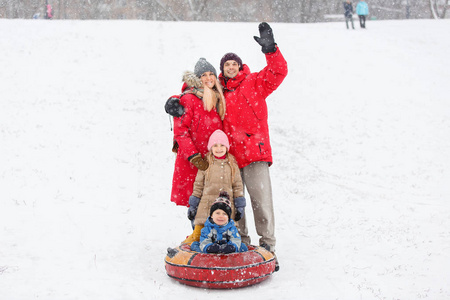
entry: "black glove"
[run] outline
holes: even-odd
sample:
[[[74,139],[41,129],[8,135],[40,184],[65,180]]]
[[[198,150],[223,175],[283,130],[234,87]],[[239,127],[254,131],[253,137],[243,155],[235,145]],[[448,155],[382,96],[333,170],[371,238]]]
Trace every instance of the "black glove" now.
[[[245,213],[246,199],[243,197],[236,197],[234,200],[235,205],[236,209],[234,221],[238,221],[243,217]]]
[[[219,253],[220,249],[220,245],[216,243],[215,243],[211,244],[211,245],[207,247],[206,252],[209,253]]]
[[[216,242],[218,243],[216,244],[223,245],[227,243],[227,240],[220,240]]]
[[[245,210],[242,208],[237,208],[235,214],[235,215],[234,221],[238,221],[241,220],[241,219],[244,214],[244,213],[241,213],[242,210],[242,212]]]
[[[184,113],[184,108],[180,103],[180,99],[175,96],[172,96],[166,101],[165,106],[165,112],[174,117],[179,117],[183,115]]]
[[[234,252],[236,252],[236,247],[234,245],[228,244],[223,244],[225,245],[220,245],[219,248],[219,253],[223,253],[226,254]]]
[[[260,37],[254,36],[254,38],[258,44],[262,45],[262,52],[266,54],[267,53],[272,53],[276,51],[276,45],[271,27],[265,22],[261,22],[259,26]]]
[[[196,153],[188,158],[189,162],[190,162],[196,167],[200,170],[204,171],[208,169],[209,165],[209,163],[204,159],[202,157],[200,153]]]
[[[189,202],[190,208],[189,206],[187,215],[189,220],[194,220],[196,215],[198,206],[201,199],[195,196],[191,195],[189,198]]]

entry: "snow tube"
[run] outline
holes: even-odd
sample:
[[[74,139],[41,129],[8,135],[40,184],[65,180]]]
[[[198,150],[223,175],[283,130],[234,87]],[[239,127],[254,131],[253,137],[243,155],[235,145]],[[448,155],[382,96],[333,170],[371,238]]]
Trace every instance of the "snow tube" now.
[[[197,287],[216,289],[229,289],[243,287],[258,283],[268,278],[275,271],[275,259],[272,253],[261,247],[248,245],[249,251],[229,254],[208,254],[192,251],[191,252],[189,244],[183,244],[175,248],[168,248],[168,252],[165,258],[165,266],[168,276],[184,284]]]

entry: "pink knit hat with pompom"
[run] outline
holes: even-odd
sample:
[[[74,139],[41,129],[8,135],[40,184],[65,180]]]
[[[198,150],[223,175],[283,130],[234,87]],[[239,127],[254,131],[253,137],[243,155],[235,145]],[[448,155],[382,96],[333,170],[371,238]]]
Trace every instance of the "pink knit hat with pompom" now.
[[[228,151],[230,147],[228,138],[224,132],[222,130],[218,129],[212,133],[209,139],[207,147],[209,151],[210,149],[211,151],[212,146],[216,144],[220,144],[224,145]]]

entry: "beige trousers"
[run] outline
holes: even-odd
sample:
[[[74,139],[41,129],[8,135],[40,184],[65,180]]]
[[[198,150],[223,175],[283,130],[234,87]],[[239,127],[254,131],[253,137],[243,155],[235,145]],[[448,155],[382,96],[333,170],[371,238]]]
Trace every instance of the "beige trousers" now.
[[[275,224],[274,215],[271,183],[269,171],[269,167],[267,162],[254,162],[249,165],[241,169],[241,174],[244,185],[248,191],[253,212],[256,231],[260,237],[259,241],[259,245],[265,244],[270,246],[270,251],[275,251],[276,238],[275,237]],[[246,219],[246,213],[244,216],[238,223],[238,229],[243,242],[247,244],[251,244],[251,240],[248,234],[248,229]],[[246,209],[248,212],[248,204]]]

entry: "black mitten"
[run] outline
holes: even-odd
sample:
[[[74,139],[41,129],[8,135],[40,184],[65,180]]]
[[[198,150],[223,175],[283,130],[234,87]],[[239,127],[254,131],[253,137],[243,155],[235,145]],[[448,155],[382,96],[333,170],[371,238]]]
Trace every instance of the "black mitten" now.
[[[245,198],[241,196],[242,197],[236,197],[234,200],[235,205],[236,209],[234,221],[238,221],[244,216],[245,212],[246,200]]]
[[[236,211],[234,221],[239,221],[241,219],[243,214],[242,214],[240,210],[243,210],[243,208],[237,208]]]
[[[189,206],[187,215],[189,220],[192,221],[194,220],[197,212],[197,208],[190,207]]]
[[[226,254],[236,252],[236,247],[234,245],[228,244],[224,244],[226,245],[220,245],[220,249],[219,251],[220,253],[224,253]]]
[[[220,249],[220,245],[216,243],[215,243],[211,244],[211,245],[207,247],[206,252],[209,253],[219,253]]]
[[[194,220],[196,215],[198,206],[201,199],[195,196],[191,195],[189,198],[189,203],[190,207],[188,209],[188,219],[192,221],[193,220]]]
[[[254,38],[258,44],[262,45],[262,52],[265,53],[272,53],[276,51],[276,42],[275,44],[273,33],[271,28],[268,23],[264,22],[263,22],[259,24],[259,27],[260,37],[254,36]]]
[[[183,115],[184,113],[184,108],[180,103],[180,99],[176,96],[172,96],[166,101],[165,106],[165,112],[174,117],[179,117]]]

